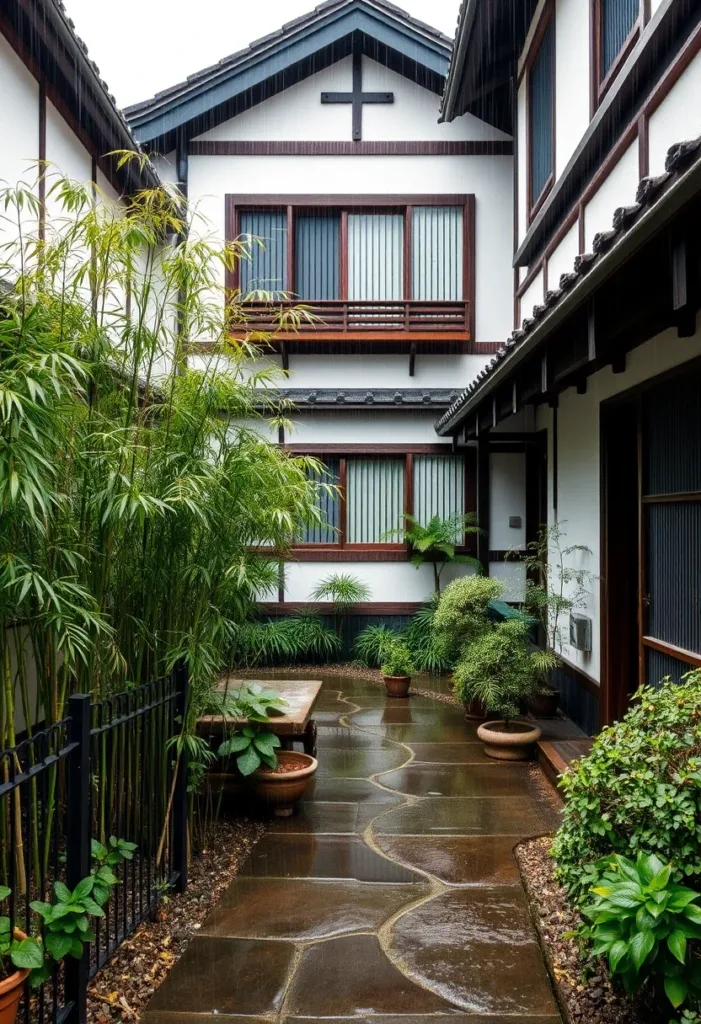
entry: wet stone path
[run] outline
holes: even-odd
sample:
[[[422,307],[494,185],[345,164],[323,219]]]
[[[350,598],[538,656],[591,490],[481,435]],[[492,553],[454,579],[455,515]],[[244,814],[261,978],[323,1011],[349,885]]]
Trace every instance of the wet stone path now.
[[[422,696],[392,701],[373,683],[353,677],[327,677],[318,707],[319,767],[314,784],[294,817],[274,820],[237,877],[152,1000],[144,1016],[145,1024],[203,1024],[203,1018],[231,1015],[241,1024],[268,1019],[304,1024],[320,1018],[364,1020],[381,1014],[383,1024],[412,1024],[442,1016],[484,1024],[559,1024],[560,1019],[532,927],[512,850],[520,839],[556,828],[558,813],[531,766],[490,762],[460,709]]]

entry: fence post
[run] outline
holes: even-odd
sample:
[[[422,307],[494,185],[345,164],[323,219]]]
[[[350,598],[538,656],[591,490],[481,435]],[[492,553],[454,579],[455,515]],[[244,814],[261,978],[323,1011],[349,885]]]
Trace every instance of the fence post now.
[[[85,693],[69,697],[67,713],[70,719],[69,742],[76,745],[70,756],[68,779],[68,793],[66,827],[67,836],[66,857],[66,884],[72,889],[90,872],[91,858],[90,795],[90,757],[91,697]],[[89,948],[85,946],[81,960],[70,957],[66,959],[65,992],[66,1004],[71,1006],[68,1018],[71,1024],[84,1024],[87,1020],[87,991],[89,960]]]
[[[178,760],[173,803],[173,867],[177,877],[174,890],[181,892],[187,888],[188,878],[188,751],[183,747]],[[184,660],[179,660],[175,667],[174,676],[176,688],[175,716],[180,719],[181,729],[185,726],[189,700],[189,679],[187,666]]]

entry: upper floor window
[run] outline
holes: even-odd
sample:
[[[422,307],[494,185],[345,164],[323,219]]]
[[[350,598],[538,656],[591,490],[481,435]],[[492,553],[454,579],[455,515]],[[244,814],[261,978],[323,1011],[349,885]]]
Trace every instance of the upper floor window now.
[[[594,0],[593,11],[593,106],[596,107],[627,56],[639,33],[642,10],[641,0]]]
[[[543,28],[541,39],[529,66],[527,99],[528,105],[529,187],[529,208],[531,217],[536,213],[552,184],[554,177],[555,86],[555,33],[553,20],[551,16]]]

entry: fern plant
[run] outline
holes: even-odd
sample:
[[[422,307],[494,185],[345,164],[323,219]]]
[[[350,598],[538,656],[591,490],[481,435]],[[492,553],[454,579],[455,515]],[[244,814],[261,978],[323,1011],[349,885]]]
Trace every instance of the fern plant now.
[[[336,629],[338,637],[342,637],[344,624],[347,613],[357,604],[369,600],[370,594],[370,588],[359,579],[351,574],[334,573],[319,581],[311,595],[312,601],[330,601],[336,618]]]
[[[446,655],[444,647],[438,637],[435,627],[435,617],[441,595],[434,595],[431,602],[419,609],[412,618],[410,622],[402,631],[401,635],[404,642],[409,649],[417,671],[424,672],[434,675],[439,675],[450,670],[453,666],[453,661]]]
[[[479,532],[476,517],[473,513],[464,514],[458,512],[444,519],[437,515],[432,517],[425,526],[414,516],[406,514],[404,526],[388,532],[387,536],[401,536],[409,546],[412,553],[411,562],[418,570],[426,561],[432,565],[434,581],[434,590],[436,594],[440,593],[440,581],[441,575],[447,564],[460,564],[469,565],[478,572],[482,572],[482,566],[478,559],[456,550],[464,541],[465,534],[475,534]]]

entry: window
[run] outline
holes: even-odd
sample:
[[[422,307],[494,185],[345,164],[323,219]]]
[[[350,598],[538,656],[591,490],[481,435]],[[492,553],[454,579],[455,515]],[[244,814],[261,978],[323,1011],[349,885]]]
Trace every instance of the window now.
[[[540,43],[534,56],[528,74],[528,90],[529,198],[530,214],[534,215],[551,186],[554,174],[554,130],[555,108],[554,102],[555,72],[554,46],[555,40],[554,22],[551,16],[544,29]]]
[[[251,235],[254,240],[251,245],[251,259],[240,261],[240,286],[243,294],[249,294],[257,291],[278,292],[287,290],[287,219],[284,212],[272,210],[241,211],[240,232],[243,236]]]
[[[641,17],[641,0],[594,0],[593,15],[593,106],[596,107],[625,59],[639,32]]]
[[[394,557],[406,557],[407,550],[402,537],[397,531],[403,526],[406,514],[414,515],[424,526],[436,515],[443,519],[466,512],[466,455],[388,452],[384,454],[315,455],[324,463],[325,473],[310,475],[314,481],[338,486],[338,490],[319,489],[318,506],[327,525],[311,525],[297,543],[297,548],[377,550],[394,551]],[[456,535],[456,543],[462,546],[466,538]]]

